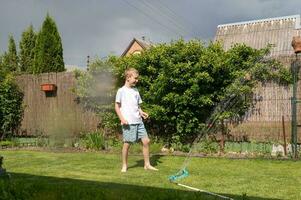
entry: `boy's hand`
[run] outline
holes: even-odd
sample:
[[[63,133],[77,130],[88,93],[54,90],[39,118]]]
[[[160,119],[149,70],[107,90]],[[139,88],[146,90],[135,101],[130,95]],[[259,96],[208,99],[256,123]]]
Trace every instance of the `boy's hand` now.
[[[126,119],[121,119],[121,125],[128,125],[128,121],[124,120]]]
[[[141,115],[143,119],[146,119],[150,116],[148,114],[142,111],[141,110],[140,115]]]

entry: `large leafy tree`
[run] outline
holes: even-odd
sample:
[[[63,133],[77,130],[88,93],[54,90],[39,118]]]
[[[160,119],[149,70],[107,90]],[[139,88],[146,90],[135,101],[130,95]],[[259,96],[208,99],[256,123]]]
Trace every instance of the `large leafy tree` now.
[[[4,53],[2,60],[2,67],[7,71],[11,72],[18,71],[19,69],[18,63],[18,59],[16,47],[15,41],[12,35],[10,35],[9,38],[8,46],[8,50]]]
[[[212,114],[214,110],[221,102],[225,103],[234,96],[236,103],[231,109],[219,111],[219,117],[221,121],[231,118],[238,118],[244,114],[252,104],[252,92],[257,83],[264,81],[278,80],[276,82],[289,83],[291,77],[289,71],[279,63],[266,57],[269,52],[269,47],[263,49],[257,50],[242,44],[234,45],[230,50],[225,51],[220,43],[211,43],[206,46],[201,42],[197,40],[188,41],[180,40],[168,44],[162,44],[151,48],[140,55],[136,55],[128,57],[115,58],[115,68],[117,77],[119,77],[119,83],[123,82],[123,73],[126,68],[131,67],[137,68],[140,73],[140,83],[138,87],[144,101],[144,107],[150,114],[150,119],[147,123],[154,132],[169,139],[176,135],[183,142],[193,140],[206,125],[208,119]]]
[[[20,51],[19,57],[20,59],[20,71],[32,73],[33,71],[34,52],[35,45],[36,41],[36,35],[35,33],[32,25],[30,25],[22,34],[20,44],[19,43]]]
[[[65,70],[63,58],[63,49],[60,35],[59,34],[55,21],[47,14],[47,15],[43,23],[42,27],[37,36],[36,44],[35,47],[34,64],[33,73],[38,74],[38,73],[51,72],[60,72]]]
[[[15,80],[12,74],[5,71],[1,68],[0,71],[0,139],[11,136],[13,134],[17,131],[21,123],[21,122],[23,115],[23,108],[22,104],[23,98],[23,94],[15,82]]]
[[[0,140],[15,133],[18,129],[21,123],[22,118],[23,114],[23,108],[22,104],[23,100],[23,94],[15,82],[14,76],[15,72],[19,70],[17,53],[16,48],[15,41],[11,35],[9,39],[8,51],[3,54],[5,55],[0,55]]]

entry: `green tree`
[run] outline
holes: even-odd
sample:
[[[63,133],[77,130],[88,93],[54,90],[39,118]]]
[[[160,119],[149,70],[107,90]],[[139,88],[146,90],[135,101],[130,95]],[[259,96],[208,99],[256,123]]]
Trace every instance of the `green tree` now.
[[[35,45],[36,41],[36,35],[35,33],[32,25],[30,25],[22,34],[20,44],[19,43],[20,51],[19,57],[20,59],[20,70],[23,72],[27,72],[32,73],[33,71],[34,52]]]
[[[2,65],[5,70],[8,71],[12,72],[20,70],[19,69],[18,62],[18,58],[17,53],[15,41],[12,35],[10,35],[9,38],[8,47],[8,51],[4,53],[2,61]]]
[[[23,100],[23,94],[20,90],[16,83],[12,73],[7,73],[7,72],[0,69],[0,139],[2,139],[11,135],[15,133],[18,129],[21,123],[21,122],[23,115],[23,108],[22,104]]]
[[[3,58],[4,56],[0,54],[0,73],[4,71],[4,64],[3,66],[4,62],[3,64]],[[0,77],[1,77],[1,76],[0,75]]]
[[[37,36],[35,48],[34,62],[34,66],[33,73],[35,74],[47,72],[60,72],[65,70],[63,58],[63,50],[61,40],[55,21],[47,14],[47,15],[43,23],[42,27]]]

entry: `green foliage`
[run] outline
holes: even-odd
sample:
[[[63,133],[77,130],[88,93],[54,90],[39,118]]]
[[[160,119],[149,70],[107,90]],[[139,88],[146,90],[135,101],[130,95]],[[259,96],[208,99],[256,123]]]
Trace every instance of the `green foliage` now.
[[[187,152],[189,152],[190,149],[190,145],[187,144],[183,144],[179,135],[175,135],[172,137],[171,144],[171,149],[178,151]]]
[[[198,153],[213,154],[218,152],[219,150],[219,146],[216,142],[209,138],[205,138],[205,139],[201,141],[194,147],[197,154]]]
[[[19,48],[20,46],[20,56],[19,54],[20,60],[20,70],[23,72],[27,72],[32,73],[33,71],[34,52],[35,45],[36,39],[36,34],[33,29],[33,27],[31,24],[22,34],[20,43]]]
[[[49,139],[50,138],[45,137],[41,135],[39,135],[36,139],[36,146],[41,147],[45,147],[49,146],[49,142],[50,144]]]
[[[101,122],[100,127],[105,131],[107,135],[114,135],[120,127],[120,121],[118,117],[113,109],[103,112],[99,113],[99,115],[101,118]],[[113,108],[113,106],[110,107]]]
[[[0,73],[0,138],[2,139],[6,137],[10,136],[17,131],[21,123],[22,118],[23,114],[23,108],[22,104],[23,98],[23,94],[18,87],[14,80],[13,76],[10,74]]]
[[[29,199],[31,196],[30,192],[26,189],[30,188],[24,183],[17,182],[13,182],[7,179],[3,180],[4,179],[0,179],[0,199]]]
[[[3,148],[11,147],[16,146],[16,143],[13,141],[6,140],[4,141],[0,141],[0,147]]]
[[[272,144],[270,143],[265,143],[253,141],[249,142],[226,142],[225,145],[225,152],[229,152],[244,153],[248,153],[262,155],[270,155],[272,150]]]
[[[104,150],[106,146],[105,145],[105,138],[103,133],[98,131],[96,131],[84,135],[83,139],[85,146],[85,148],[89,149],[98,150]]]
[[[43,23],[42,27],[37,36],[35,47],[34,56],[34,66],[33,73],[35,74],[47,72],[60,72],[65,70],[64,66],[63,55],[63,50],[61,40],[55,21],[47,14],[47,15]]]
[[[150,119],[147,124],[155,133],[160,135],[171,141],[174,136],[180,136],[180,142],[189,142],[193,140],[205,124],[207,119],[212,115],[214,109],[222,102],[226,102],[234,94],[236,103],[231,109],[218,112],[219,117],[219,121],[234,118],[239,119],[249,108],[252,104],[252,91],[258,82],[267,81],[275,81],[283,83],[289,83],[291,79],[290,75],[287,69],[275,61],[266,57],[269,51],[269,47],[260,50],[254,49],[243,44],[237,44],[227,51],[225,51],[220,43],[211,43],[206,46],[201,42],[197,40],[193,40],[186,42],[181,39],[167,44],[162,44],[151,48],[140,55],[136,55],[128,57],[114,58],[115,71],[119,84],[123,83],[124,78],[123,73],[126,68],[131,67],[138,69],[140,76],[140,80],[138,88],[144,101],[143,107],[150,115]],[[249,75],[251,79],[247,78]]]
[[[8,51],[4,53],[2,60],[2,65],[3,69],[1,69],[7,72],[11,72],[18,71],[19,69],[18,63],[18,59],[16,47],[15,41],[12,35],[9,36]]]

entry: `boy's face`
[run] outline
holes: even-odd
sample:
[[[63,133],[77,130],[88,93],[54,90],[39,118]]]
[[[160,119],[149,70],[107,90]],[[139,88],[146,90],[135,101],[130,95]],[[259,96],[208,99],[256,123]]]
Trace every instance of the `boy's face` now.
[[[136,73],[132,73],[127,79],[128,82],[131,87],[135,86],[138,82],[139,75]]]

